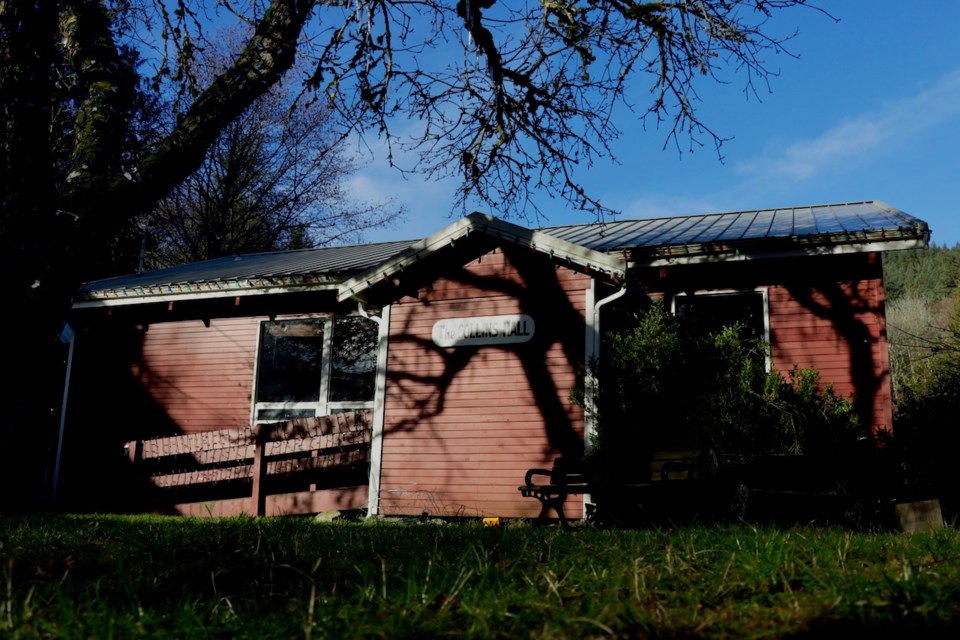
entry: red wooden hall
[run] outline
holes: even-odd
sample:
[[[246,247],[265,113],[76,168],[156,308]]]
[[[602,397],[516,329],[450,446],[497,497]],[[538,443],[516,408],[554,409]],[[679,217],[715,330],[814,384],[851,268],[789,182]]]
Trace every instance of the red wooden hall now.
[[[256,512],[250,498],[251,457],[258,446],[278,459],[265,465],[271,488],[259,507],[268,515],[364,508],[369,514],[534,517],[540,504],[520,496],[516,488],[528,468],[549,466],[558,454],[583,452],[592,431],[581,407],[569,399],[588,361],[598,356],[605,311],[634,304],[632,281],[671,305],[701,305],[719,319],[747,319],[769,343],[775,368],[812,367],[842,395],[854,394],[860,416],[877,432],[891,429],[890,385],[884,312],[882,252],[927,246],[930,234],[925,222],[878,201],[621,221],[531,229],[480,213],[467,216],[425,239],[236,256],[88,283],[78,294],[73,309],[71,355],[54,479],[57,498],[67,508],[222,514]],[[259,444],[250,426],[290,421],[286,432]],[[176,468],[165,476],[156,470],[165,454]],[[568,499],[569,516],[580,516],[582,503]],[[311,470],[299,480],[287,469]]]

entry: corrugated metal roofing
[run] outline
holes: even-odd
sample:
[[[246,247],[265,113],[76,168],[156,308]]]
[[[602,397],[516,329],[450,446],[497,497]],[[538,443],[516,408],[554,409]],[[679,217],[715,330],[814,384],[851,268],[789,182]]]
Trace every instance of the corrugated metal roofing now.
[[[222,281],[291,276],[325,274],[335,281],[344,275],[372,267],[407,248],[413,241],[395,241],[375,244],[270,252],[227,257],[91,282],[81,288],[81,294],[107,290],[130,289]]]
[[[614,253],[630,251],[636,256],[649,248],[654,256],[671,247],[706,246],[720,244],[783,240],[812,244],[841,241],[889,241],[898,237],[922,238],[926,243],[927,223],[879,201],[866,201],[813,206],[557,226],[540,229],[543,233],[595,251]],[[143,296],[220,289],[248,289],[274,286],[335,284],[361,272],[375,267],[406,250],[417,241],[396,241],[361,245],[263,253],[229,257],[88,283],[80,292],[81,298]]]
[[[709,243],[729,243],[752,240],[802,238],[826,235],[875,233],[908,231],[919,234],[927,229],[926,223],[879,201],[849,203],[775,209],[754,210],[725,213],[560,226],[541,229],[546,233],[595,250],[612,251]]]

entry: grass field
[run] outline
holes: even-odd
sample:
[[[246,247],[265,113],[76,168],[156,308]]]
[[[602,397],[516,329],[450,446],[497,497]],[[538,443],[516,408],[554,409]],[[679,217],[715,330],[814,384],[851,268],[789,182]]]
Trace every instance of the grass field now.
[[[495,527],[410,523],[323,523],[294,518],[210,520],[151,517],[58,516],[0,517],[0,636],[15,638],[293,638],[464,637],[486,638],[681,637],[730,638],[854,636],[858,632],[902,632],[908,637],[947,637],[960,622],[960,533],[950,527],[931,534],[867,533],[828,528],[775,529],[745,525],[628,531],[620,530],[534,528],[517,524]]]

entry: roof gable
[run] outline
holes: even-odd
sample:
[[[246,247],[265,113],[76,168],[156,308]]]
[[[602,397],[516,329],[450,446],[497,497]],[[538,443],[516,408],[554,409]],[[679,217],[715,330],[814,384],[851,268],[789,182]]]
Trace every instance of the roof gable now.
[[[597,276],[619,281],[623,279],[628,265],[623,256],[596,251],[554,236],[545,231],[533,230],[481,213],[473,213],[409,247],[381,263],[342,282],[337,297],[341,301],[351,298],[366,300],[374,296],[373,290],[378,289],[380,301],[401,293],[406,287],[400,280],[411,280],[406,271],[417,269],[420,281],[436,278],[438,272],[428,266],[443,253],[456,252],[456,261],[462,264],[471,260],[501,243],[511,243],[543,253],[555,261],[584,269]]]

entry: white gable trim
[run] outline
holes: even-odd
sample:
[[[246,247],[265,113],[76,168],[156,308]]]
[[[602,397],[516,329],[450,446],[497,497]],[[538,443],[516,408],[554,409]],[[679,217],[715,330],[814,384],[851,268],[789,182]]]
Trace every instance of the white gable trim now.
[[[467,237],[472,233],[480,233],[544,253],[561,262],[567,261],[572,265],[579,265],[618,280],[624,278],[628,263],[623,257],[593,250],[552,236],[541,231],[533,230],[481,213],[472,213],[427,238],[411,245],[409,249],[358,275],[344,281],[339,288],[338,299],[342,301],[358,296],[382,280],[388,279],[419,260],[446,247],[456,247],[456,241]]]

